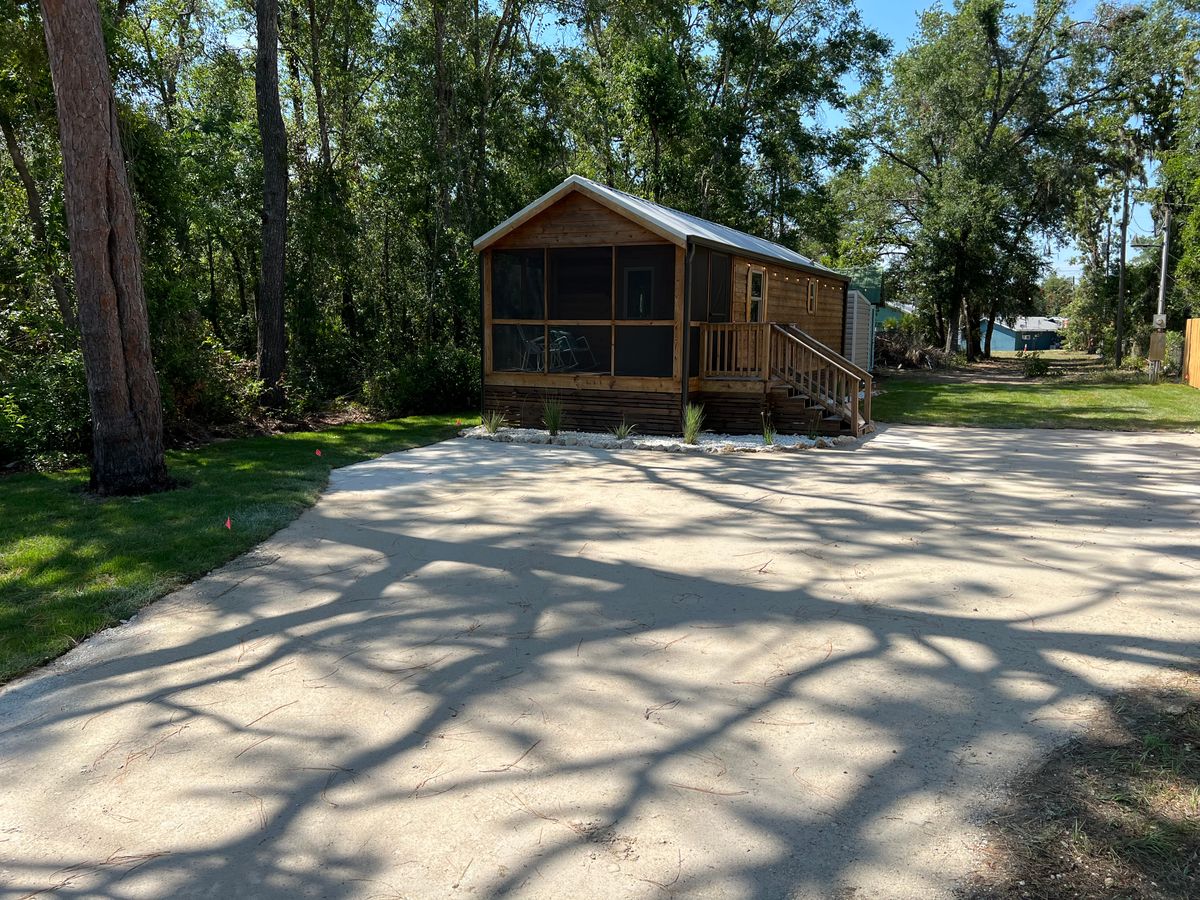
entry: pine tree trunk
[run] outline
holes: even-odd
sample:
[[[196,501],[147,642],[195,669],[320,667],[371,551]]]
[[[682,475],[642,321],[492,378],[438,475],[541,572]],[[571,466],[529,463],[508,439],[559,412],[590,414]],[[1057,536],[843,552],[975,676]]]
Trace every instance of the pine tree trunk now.
[[[280,106],[278,75],[278,0],[256,0],[257,45],[255,79],[257,115],[263,154],[264,182],[263,192],[261,273],[257,290],[258,376],[264,383],[264,402],[277,407],[283,404],[281,380],[286,364],[286,343],[283,288],[286,241],[288,184],[286,134]]]
[[[115,102],[97,3],[42,0],[41,8],[57,108],[63,160],[67,222],[93,431],[92,488],[102,494],[132,494],[164,489],[170,485],[164,460],[161,398],[153,363],[133,205],[120,140]]]

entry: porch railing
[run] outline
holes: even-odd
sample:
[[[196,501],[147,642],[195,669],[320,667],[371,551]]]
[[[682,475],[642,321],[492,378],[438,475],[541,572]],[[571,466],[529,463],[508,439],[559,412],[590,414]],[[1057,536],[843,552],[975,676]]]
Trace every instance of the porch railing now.
[[[871,429],[871,400],[873,381],[871,374],[794,326],[771,323],[705,323],[700,330],[700,375],[702,379],[772,382],[779,383],[847,423],[856,437]]]
[[[849,425],[854,435],[859,436],[871,428],[871,408],[873,380],[869,373],[793,326],[772,324],[770,344],[770,374],[832,414],[839,416]]]
[[[769,377],[769,332],[766,323],[707,323],[701,327],[700,374],[702,378],[715,379],[737,379],[766,381]]]

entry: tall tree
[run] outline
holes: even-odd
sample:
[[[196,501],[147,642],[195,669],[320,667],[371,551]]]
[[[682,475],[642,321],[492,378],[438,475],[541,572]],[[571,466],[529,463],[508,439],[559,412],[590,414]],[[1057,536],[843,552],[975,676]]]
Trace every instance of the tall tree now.
[[[284,285],[288,195],[287,136],[280,106],[278,68],[278,33],[279,17],[277,0],[255,0],[257,39],[255,86],[258,124],[261,138],[263,163],[262,249],[257,305],[257,365],[259,378],[264,382],[266,403],[277,406],[282,403],[281,379],[286,365],[286,339],[284,315]]]
[[[1000,263],[1016,254],[1026,258],[1019,269],[1028,270],[1034,237],[1062,231],[1079,184],[1095,178],[1101,155],[1092,138],[1095,121],[1128,103],[1139,83],[1139,68],[1120,49],[1137,29],[1138,17],[1109,10],[1086,23],[1072,19],[1068,0],[1037,0],[1030,15],[1016,14],[1000,0],[961,0],[951,12],[936,10],[923,14],[919,35],[910,48],[893,61],[889,79],[864,90],[859,123],[877,158],[863,185],[867,209],[873,202],[879,218],[866,217],[863,224],[879,226],[878,245],[900,251],[910,284],[920,284],[938,338],[951,350],[962,328],[967,334],[966,352],[972,359],[980,352],[979,322],[999,312],[990,299],[1005,286],[994,276],[1011,268]],[[1028,288],[1037,277],[1025,271],[1020,280]]]
[[[42,0],[41,8],[57,108],[63,160],[68,229],[93,427],[92,487],[101,494],[130,494],[162,489],[169,485],[164,459],[161,399],[152,357],[133,204],[120,139],[115,101],[97,3]]]

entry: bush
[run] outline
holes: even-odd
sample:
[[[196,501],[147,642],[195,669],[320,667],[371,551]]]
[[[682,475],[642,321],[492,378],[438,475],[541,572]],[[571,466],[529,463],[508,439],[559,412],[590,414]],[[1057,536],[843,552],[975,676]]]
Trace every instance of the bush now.
[[[555,398],[547,398],[543,403],[542,421],[552,438],[557,436],[562,427],[564,410],[562,402]]]
[[[1168,375],[1180,375],[1184,348],[1184,333],[1180,331],[1166,331],[1166,357],[1164,363],[1164,370]]]
[[[691,445],[696,444],[703,427],[704,417],[702,405],[691,403],[686,406],[683,431],[685,443]]]
[[[1024,377],[1029,378],[1037,378],[1044,377],[1049,374],[1050,368],[1048,361],[1041,357],[1039,353],[1035,351],[1022,357]]]
[[[194,345],[171,354],[160,354],[156,361],[163,388],[162,393],[165,423],[168,430],[180,429],[190,423],[205,425],[224,425],[243,421],[251,417],[257,406],[263,383],[256,378],[255,361],[243,359],[226,349],[210,334]]]
[[[0,383],[5,385],[4,394],[0,396],[0,463],[19,462],[41,468],[51,468],[78,461],[88,453],[91,439],[90,415],[81,351],[46,349],[42,353],[0,358]]]
[[[374,411],[391,416],[447,411],[477,407],[480,402],[480,363],[478,350],[452,347],[428,348],[405,360],[401,364],[370,379],[364,385],[364,401]]]

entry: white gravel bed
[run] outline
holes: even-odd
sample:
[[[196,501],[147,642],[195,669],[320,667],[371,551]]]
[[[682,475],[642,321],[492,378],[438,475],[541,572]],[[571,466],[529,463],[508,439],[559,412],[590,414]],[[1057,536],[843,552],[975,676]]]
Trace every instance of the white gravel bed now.
[[[631,435],[623,440],[609,433],[584,432],[563,430],[553,439],[545,429],[503,427],[492,435],[482,425],[461,430],[461,437],[499,442],[533,444],[549,444],[607,449],[628,449],[667,452],[736,453],[785,452],[830,447],[854,441],[849,435],[811,437],[777,434],[773,444],[767,445],[761,434],[739,435],[701,433],[696,444],[688,444],[679,436]]]

